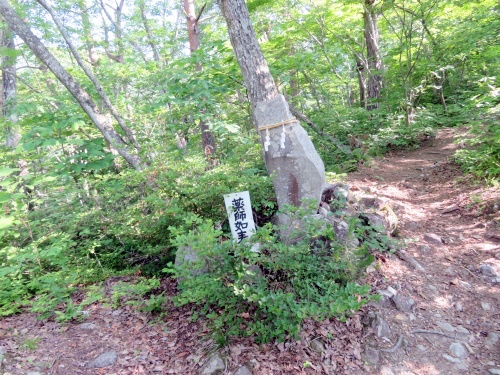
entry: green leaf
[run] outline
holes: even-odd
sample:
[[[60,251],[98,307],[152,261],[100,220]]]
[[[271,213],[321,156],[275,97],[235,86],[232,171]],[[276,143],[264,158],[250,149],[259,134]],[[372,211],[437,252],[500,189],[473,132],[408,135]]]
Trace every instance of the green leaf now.
[[[4,229],[13,225],[15,220],[15,218],[13,217],[7,217],[3,216],[5,217],[0,217],[0,229]]]
[[[12,198],[12,194],[0,191],[0,203],[3,203],[8,201]]]
[[[11,168],[5,167],[0,169],[0,177],[4,177],[7,176],[16,171],[20,171],[19,170],[18,168]]]

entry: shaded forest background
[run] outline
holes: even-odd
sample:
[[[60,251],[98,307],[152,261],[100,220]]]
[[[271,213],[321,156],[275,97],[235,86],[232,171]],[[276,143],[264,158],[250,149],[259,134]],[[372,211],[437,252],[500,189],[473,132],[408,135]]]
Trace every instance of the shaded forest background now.
[[[79,308],[69,296],[79,287],[103,280],[113,275],[132,274],[148,276],[138,288],[143,292],[154,289],[162,270],[174,259],[179,237],[207,218],[228,237],[222,194],[249,189],[257,224],[262,227],[277,210],[271,182],[265,170],[244,83],[227,36],[226,25],[215,2],[137,0],[133,1],[56,0],[49,4],[42,0],[10,2],[19,16],[95,102],[99,111],[123,142],[123,149],[139,162],[132,164],[110,144],[65,88],[22,41],[11,32],[5,22],[1,22],[2,105],[0,161],[0,315],[9,315],[24,308],[63,320],[75,318]],[[257,36],[279,88],[291,104],[294,115],[302,121],[325,164],[329,179],[336,180],[370,158],[396,148],[415,147],[441,127],[467,126],[471,131],[454,160],[480,181],[497,185],[500,172],[500,5],[497,1],[427,0],[344,1],[254,0],[247,2]],[[152,310],[162,304],[160,299],[143,305]],[[61,29],[77,51],[71,51]]]

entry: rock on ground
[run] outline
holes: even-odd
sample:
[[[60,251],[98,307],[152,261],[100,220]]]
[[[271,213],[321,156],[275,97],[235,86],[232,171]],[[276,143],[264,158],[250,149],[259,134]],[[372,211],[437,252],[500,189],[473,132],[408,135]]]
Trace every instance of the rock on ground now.
[[[467,351],[463,344],[459,343],[452,343],[449,348],[450,351],[453,356],[459,358],[465,358],[467,355]]]
[[[236,375],[252,375],[252,372],[246,366],[242,366],[233,374]]]
[[[109,351],[100,355],[90,362],[87,365],[88,368],[101,368],[109,366],[115,364],[118,358],[118,355],[116,351]]]
[[[212,354],[209,358],[201,368],[200,371],[200,375],[214,375],[221,374],[225,369],[225,364],[223,359],[220,354],[221,353],[215,352],[217,353]]]

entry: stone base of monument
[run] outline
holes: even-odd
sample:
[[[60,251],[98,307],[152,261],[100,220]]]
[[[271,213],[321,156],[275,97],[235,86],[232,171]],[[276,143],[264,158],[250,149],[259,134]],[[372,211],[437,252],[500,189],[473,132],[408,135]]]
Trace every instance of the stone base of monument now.
[[[371,236],[375,236],[390,248],[394,245],[384,240],[385,236],[389,236],[396,231],[398,223],[397,217],[389,205],[376,197],[352,194],[348,185],[339,183],[326,186],[322,193],[322,198],[318,210],[300,217],[291,213],[277,213],[272,221],[279,229],[280,240],[287,244],[296,244],[308,238],[313,243],[318,244],[318,237],[311,236],[315,231],[319,233],[330,227],[333,231],[336,241],[342,244],[348,249],[353,249],[359,246],[363,238],[358,239],[352,226],[355,222],[359,225],[370,228]]]

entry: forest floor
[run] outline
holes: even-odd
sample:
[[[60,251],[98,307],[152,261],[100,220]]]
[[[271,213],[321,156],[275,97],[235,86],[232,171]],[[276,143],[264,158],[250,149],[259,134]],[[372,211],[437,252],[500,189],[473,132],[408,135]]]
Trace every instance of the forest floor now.
[[[496,188],[477,185],[450,161],[459,144],[454,143],[456,136],[464,133],[464,129],[441,129],[435,138],[427,140],[416,150],[393,152],[362,167],[346,179],[352,190],[367,193],[391,204],[399,219],[399,233],[408,246],[402,256],[379,254],[376,266],[369,269],[365,279],[373,285],[373,291],[388,295],[380,301],[369,305],[343,323],[332,319],[324,322],[307,321],[302,328],[301,339],[277,344],[256,345],[250,338],[234,340],[219,351],[226,361],[225,374],[233,374],[243,365],[254,374],[415,374],[500,374],[500,280],[496,274],[500,272],[500,192]],[[64,323],[39,321],[34,314],[23,313],[0,320],[0,355],[4,357],[0,375],[36,374],[197,374],[205,361],[217,348],[202,320],[191,321],[191,307],[174,307],[170,302],[165,315],[160,318],[139,312],[127,305],[114,309],[108,305],[96,302],[87,309],[84,322]],[[387,331],[379,337],[362,323],[369,310],[375,311],[385,324],[374,328]],[[91,368],[94,359],[104,353],[111,365],[99,368]],[[176,294],[175,283],[166,278],[161,284],[167,296]],[[121,278],[112,278],[106,282],[107,289]]]

